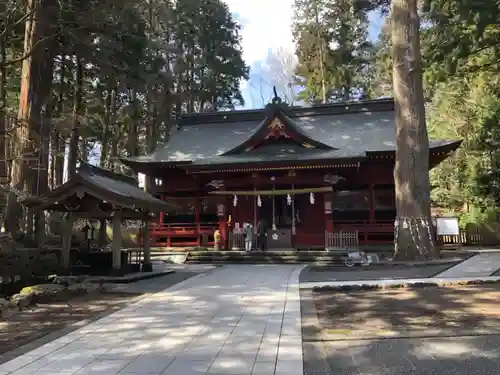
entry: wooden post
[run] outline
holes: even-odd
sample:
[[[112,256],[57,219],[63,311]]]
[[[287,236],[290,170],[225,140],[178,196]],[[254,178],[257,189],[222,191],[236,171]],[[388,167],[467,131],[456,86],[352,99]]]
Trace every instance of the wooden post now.
[[[122,244],[121,221],[121,212],[117,211],[114,215],[112,219],[112,265],[114,274],[122,275],[121,252]]]
[[[221,249],[223,249],[227,246],[225,246],[227,238],[227,221],[225,203],[223,200],[219,200],[219,203],[217,204],[218,222],[218,227],[220,234],[220,239]]]
[[[70,261],[71,253],[71,248],[73,232],[73,225],[74,221],[73,214],[74,213],[68,212],[66,218],[67,219],[62,233],[62,245],[60,262],[62,267],[68,274],[71,270],[71,259]]]
[[[324,195],[324,204],[325,226],[325,231],[331,233],[333,232],[333,228],[332,207],[332,195],[334,195],[330,192],[325,192]]]
[[[324,209],[325,231],[325,250],[330,250],[331,245],[328,240],[333,233],[333,224],[332,209],[333,203],[332,205],[333,196],[332,192],[325,192],[324,195]]]
[[[371,184],[369,187],[369,211],[370,209],[369,218],[369,223],[372,224],[375,222],[375,186]]]
[[[200,223],[201,217],[201,198],[199,192],[197,192],[195,199],[195,220],[196,224],[197,242],[197,246],[201,246],[201,227]]]
[[[100,223],[98,235],[98,240],[99,246],[105,247],[107,240],[107,222],[105,218],[102,219],[100,219]]]
[[[150,237],[149,228],[149,218],[146,218],[143,222],[143,257],[142,272],[152,272],[153,270],[151,259]]]
[[[164,224],[164,217],[165,213],[164,212],[160,212],[159,219],[159,224],[162,225]],[[165,196],[163,195],[161,195],[160,198],[161,200],[165,200]]]

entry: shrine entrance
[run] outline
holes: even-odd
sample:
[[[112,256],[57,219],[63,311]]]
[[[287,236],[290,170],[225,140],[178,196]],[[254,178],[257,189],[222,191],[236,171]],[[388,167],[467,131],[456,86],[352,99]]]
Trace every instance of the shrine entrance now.
[[[265,196],[261,197],[261,206],[259,212],[259,217],[265,221],[268,227],[268,232],[267,245],[268,249],[288,249],[292,248],[293,209],[292,204],[291,197],[280,195],[274,195],[272,196]]]

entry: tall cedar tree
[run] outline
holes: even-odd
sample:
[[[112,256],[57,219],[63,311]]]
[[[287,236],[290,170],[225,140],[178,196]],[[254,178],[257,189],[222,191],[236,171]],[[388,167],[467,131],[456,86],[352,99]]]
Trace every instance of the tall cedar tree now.
[[[353,0],[296,0],[294,4],[294,16],[293,25],[298,63],[296,72],[299,82],[305,88],[299,95],[300,99],[310,102],[333,101],[345,101],[358,98],[367,92],[366,87],[368,83],[365,79],[371,57],[372,47],[367,38],[367,31],[368,25],[366,12],[355,8]]]
[[[417,0],[392,0],[391,9],[391,25],[393,68],[393,90],[395,103],[396,121],[396,159],[394,173],[397,216],[395,226],[395,259],[413,260],[418,259],[432,259],[438,257],[433,240],[433,227],[431,217],[430,206],[429,165],[429,142],[425,118],[425,114],[420,47],[420,20],[417,8]]]

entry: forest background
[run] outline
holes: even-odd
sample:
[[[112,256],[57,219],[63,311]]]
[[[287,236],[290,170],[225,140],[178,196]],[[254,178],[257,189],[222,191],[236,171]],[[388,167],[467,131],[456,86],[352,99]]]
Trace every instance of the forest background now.
[[[126,0],[6,0],[0,3],[0,161],[7,231],[17,231],[22,211],[17,201],[27,195],[42,195],[74,174],[79,160],[94,162],[103,167],[130,174],[118,161],[120,157],[143,155],[168,142],[169,133],[181,113],[231,110],[243,105],[242,85],[251,73],[243,58],[241,27],[225,3],[219,0]],[[500,0],[425,0],[420,2],[421,36],[424,76],[424,95],[428,131],[432,138],[465,140],[457,153],[431,172],[432,204],[461,216],[461,224],[497,221],[500,211],[500,27]],[[387,1],[343,0],[295,0],[292,25],[296,50],[279,49],[270,54],[257,91],[263,104],[270,100],[263,86],[276,86],[281,97],[291,105],[369,99],[392,96],[391,17]],[[375,10],[381,13],[384,19],[378,41],[368,37],[368,14]]]

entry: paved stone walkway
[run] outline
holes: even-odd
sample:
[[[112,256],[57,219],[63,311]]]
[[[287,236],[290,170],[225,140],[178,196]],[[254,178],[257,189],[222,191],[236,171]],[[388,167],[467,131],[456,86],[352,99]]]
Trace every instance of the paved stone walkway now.
[[[478,277],[489,276],[491,275],[500,268],[500,251],[492,252],[482,252],[435,276],[437,277],[444,278],[469,277]]]
[[[268,266],[242,265],[219,268],[207,274],[201,274],[180,283],[164,291],[147,297],[117,312],[1,365],[0,375],[66,375],[70,374],[83,375],[196,375],[200,374],[223,375],[303,375],[300,303],[298,283],[302,266],[278,265]]]

